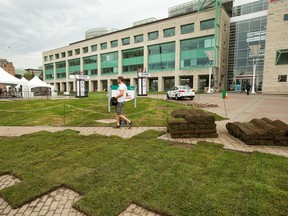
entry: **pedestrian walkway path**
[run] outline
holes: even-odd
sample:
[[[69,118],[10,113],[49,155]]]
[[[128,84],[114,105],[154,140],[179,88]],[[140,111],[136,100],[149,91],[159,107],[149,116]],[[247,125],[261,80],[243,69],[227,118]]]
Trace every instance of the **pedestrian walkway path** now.
[[[0,126],[0,137],[7,136],[22,136],[20,135],[46,130],[44,131],[55,132],[67,129],[70,129],[78,131],[83,135],[99,134],[107,136],[115,135],[124,138],[130,138],[145,131],[150,130],[156,130],[166,132],[166,127],[133,127],[129,129],[125,127],[117,129],[110,127],[51,127],[47,126],[35,127],[24,127],[12,126],[10,127]],[[288,146],[250,146],[245,144],[245,143],[229,134],[225,126],[229,120],[223,121],[217,122],[217,131],[220,137],[216,138],[212,138],[202,139],[198,138],[176,139],[171,138],[170,134],[167,133],[158,138],[161,139],[177,142],[182,142],[188,144],[195,144],[199,141],[207,141],[215,143],[223,144],[225,150],[226,149],[233,150],[243,152],[251,152],[256,151],[288,157]]]

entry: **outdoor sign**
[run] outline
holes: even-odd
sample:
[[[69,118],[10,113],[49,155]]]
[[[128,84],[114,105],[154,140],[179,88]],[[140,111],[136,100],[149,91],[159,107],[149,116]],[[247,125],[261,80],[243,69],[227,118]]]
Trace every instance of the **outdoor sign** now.
[[[125,102],[126,100],[126,102],[131,100],[135,98],[135,87],[133,86],[127,86],[127,90]],[[118,96],[117,95],[118,89],[118,85],[115,85],[111,86],[112,93],[112,97]]]
[[[141,96],[147,96],[147,77],[150,77],[150,75],[147,71],[146,73],[146,69],[142,70],[142,68],[138,68],[138,95]]]
[[[90,79],[90,76],[82,74],[84,73],[82,72],[76,72],[80,74],[73,75],[75,74],[70,74],[69,77],[69,79],[74,80],[76,80],[76,97],[83,97],[87,96],[85,94],[85,79],[86,81]]]

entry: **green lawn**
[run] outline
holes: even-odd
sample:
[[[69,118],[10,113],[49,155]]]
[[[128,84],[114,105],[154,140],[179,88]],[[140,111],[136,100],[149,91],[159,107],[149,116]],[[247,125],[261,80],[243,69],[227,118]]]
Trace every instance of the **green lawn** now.
[[[29,125],[34,126],[45,126],[43,125],[52,126],[106,126],[108,124],[97,123],[96,120],[103,119],[107,119],[115,118],[114,107],[111,107],[111,113],[108,112],[108,102],[107,93],[89,93],[89,98],[58,100],[24,100],[4,101],[0,101],[0,125],[5,126],[25,126]],[[143,97],[137,97],[137,107],[134,109],[134,101],[130,101],[125,104],[124,111],[133,122],[133,126],[166,126],[167,118],[174,109],[183,108],[191,109],[191,107],[183,104],[176,103],[172,101],[168,101]],[[223,118],[216,115],[217,120],[222,120]],[[115,125],[113,124],[108,125],[109,126]]]
[[[88,215],[96,215],[105,216],[116,215],[123,211],[132,201],[140,205],[164,214],[176,216],[195,215],[287,215],[288,209],[288,158],[260,153],[247,154],[231,151],[223,150],[222,146],[204,142],[199,143],[189,150],[176,147],[171,142],[155,139],[163,132],[150,131],[140,134],[130,139],[124,139],[114,136],[108,137],[97,135],[83,136],[74,131],[68,130],[56,133],[40,132],[19,137],[0,138],[0,174],[11,173],[21,178],[23,182],[2,190],[0,195],[14,207],[18,207],[58,187],[64,185],[85,196],[73,206]]]

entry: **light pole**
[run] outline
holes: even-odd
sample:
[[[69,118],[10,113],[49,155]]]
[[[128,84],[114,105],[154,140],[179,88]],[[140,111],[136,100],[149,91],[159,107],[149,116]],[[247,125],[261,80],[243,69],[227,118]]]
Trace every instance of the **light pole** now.
[[[251,53],[253,57],[253,72],[252,85],[252,89],[251,94],[256,94],[255,89],[255,80],[256,68],[259,56],[260,48],[261,48],[261,44],[256,44],[258,45],[253,45],[249,46],[249,47],[251,51]]]
[[[214,54],[213,50],[207,50],[209,51],[204,51],[208,58],[210,62],[209,73],[209,84],[207,93],[212,93],[211,88],[211,82],[212,68],[212,64],[214,56]]]

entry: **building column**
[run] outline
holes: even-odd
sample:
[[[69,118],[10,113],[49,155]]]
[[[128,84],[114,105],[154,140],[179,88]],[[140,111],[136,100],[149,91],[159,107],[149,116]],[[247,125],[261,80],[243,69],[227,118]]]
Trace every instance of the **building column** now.
[[[97,69],[98,77],[102,76],[101,75],[101,56],[99,53],[97,56],[97,61],[98,67]]]
[[[180,70],[180,42],[181,41],[177,40],[175,42],[175,72]],[[176,82],[175,85],[177,85]]]
[[[176,86],[180,84],[180,80],[179,75],[175,75],[174,80],[174,85]]]
[[[121,50],[118,50],[118,75],[122,75],[122,54]]]
[[[198,80],[198,74],[194,74],[196,75],[193,75],[193,90],[197,92],[198,90],[199,85]]]
[[[143,56],[144,60],[143,65],[143,70],[146,69],[146,70],[149,74],[148,60],[148,46],[144,46],[144,52]]]
[[[161,76],[158,76],[158,92],[164,91],[164,80],[162,79],[165,79]]]

